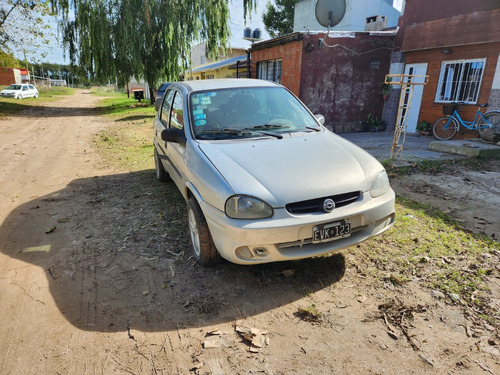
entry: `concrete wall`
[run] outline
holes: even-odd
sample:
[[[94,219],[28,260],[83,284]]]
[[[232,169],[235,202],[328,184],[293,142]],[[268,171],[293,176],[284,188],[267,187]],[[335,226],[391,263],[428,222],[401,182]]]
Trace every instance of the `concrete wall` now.
[[[415,23],[422,23],[447,18],[454,18],[461,15],[471,14],[477,12],[494,10],[499,8],[500,4],[499,0],[435,0],[431,1],[427,0],[408,0],[406,6],[406,24],[411,25]]]
[[[398,111],[401,89],[400,85],[391,85],[391,89],[389,93],[388,97],[384,105],[382,119],[386,122],[387,126],[387,130],[394,130],[396,122]],[[405,56],[400,50],[396,50],[392,52],[390,69],[388,74],[403,74],[405,65]]]
[[[299,97],[314,113],[324,114],[327,125],[332,125],[336,132],[357,131],[363,130],[361,123],[365,121],[370,113],[375,117],[382,118],[382,114],[384,102],[381,92],[385,76],[389,69],[394,37],[377,37],[364,33],[356,33],[354,38],[327,38],[326,43],[330,45],[338,45],[333,48],[326,47],[320,40],[324,38],[325,34],[315,35],[305,35],[303,40],[304,50],[302,62],[300,90]]]
[[[387,27],[393,27],[398,25],[399,11],[392,6],[392,1],[380,0],[346,0],[346,12],[341,22],[330,30],[337,31],[365,31],[366,18],[378,15],[382,15],[386,17],[387,21]],[[317,22],[315,15],[315,9],[317,0],[304,0],[299,2],[295,6],[294,32],[305,31],[307,27],[310,31],[323,31],[327,29]]]

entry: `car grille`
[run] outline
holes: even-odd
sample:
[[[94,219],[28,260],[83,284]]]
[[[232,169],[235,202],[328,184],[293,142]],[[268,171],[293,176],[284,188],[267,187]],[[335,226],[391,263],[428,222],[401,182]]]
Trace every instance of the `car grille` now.
[[[336,208],[342,207],[354,202],[360,197],[361,193],[360,191],[356,191],[337,195],[324,197],[315,199],[292,203],[288,204],[285,206],[288,212],[294,214],[306,214],[313,213],[324,212],[323,208],[323,204],[326,199],[333,199],[335,203]]]

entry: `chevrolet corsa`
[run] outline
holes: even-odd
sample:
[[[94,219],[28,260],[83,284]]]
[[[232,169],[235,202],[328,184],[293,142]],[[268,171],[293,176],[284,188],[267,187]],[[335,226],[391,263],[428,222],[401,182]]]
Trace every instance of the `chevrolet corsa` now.
[[[292,94],[280,85],[262,80],[240,79],[222,79],[171,83],[163,98],[154,125],[154,155],[157,178],[162,181],[173,180],[187,202],[189,230],[195,259],[199,264],[207,266],[219,263],[223,258],[238,264],[253,264],[305,258],[320,255],[355,245],[390,228],[395,221],[395,195],[389,184],[388,177],[382,165],[368,153],[323,127],[324,117],[320,115],[315,116]]]

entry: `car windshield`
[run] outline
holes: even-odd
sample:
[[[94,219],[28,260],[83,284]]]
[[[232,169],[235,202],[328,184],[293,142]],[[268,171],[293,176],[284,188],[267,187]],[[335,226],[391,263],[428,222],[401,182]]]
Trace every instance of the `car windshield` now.
[[[21,85],[11,84],[13,85],[8,86],[7,89],[12,90],[19,90],[21,89]]]
[[[262,87],[248,88],[233,88],[191,93],[190,102],[190,113],[192,120],[194,136],[198,139],[220,140],[266,136],[282,139],[280,133],[289,132],[306,131],[308,132],[321,130],[316,121],[300,102],[283,87]]]

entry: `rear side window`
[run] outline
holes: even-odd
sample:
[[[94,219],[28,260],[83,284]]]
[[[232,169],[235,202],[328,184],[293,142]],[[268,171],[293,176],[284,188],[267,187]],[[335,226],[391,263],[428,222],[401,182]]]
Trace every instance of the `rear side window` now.
[[[168,90],[162,105],[161,117],[160,117],[162,121],[165,126],[168,126],[169,121],[169,117],[172,99],[174,94],[174,90]]]
[[[172,108],[171,123],[171,127],[177,128],[178,129],[183,129],[184,125],[183,114],[183,105],[182,94],[178,91],[175,96]]]

